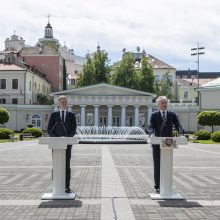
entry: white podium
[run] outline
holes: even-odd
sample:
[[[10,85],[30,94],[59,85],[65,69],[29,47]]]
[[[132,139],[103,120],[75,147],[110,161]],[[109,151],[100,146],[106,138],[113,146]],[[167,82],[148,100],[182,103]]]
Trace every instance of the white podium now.
[[[40,137],[39,140],[39,144],[44,144],[48,145],[48,148],[53,150],[52,158],[53,164],[53,183],[52,192],[50,193],[46,193],[40,198],[44,200],[67,199],[75,199],[75,194],[73,193],[65,193],[65,178],[66,170],[65,172],[66,160],[66,153],[67,145],[73,145],[78,143],[78,140],[74,137]]]
[[[173,174],[173,149],[177,148],[179,144],[180,145],[186,145],[187,143],[187,138],[183,136],[181,137],[151,137],[150,139],[150,143],[153,144],[159,144],[160,146],[161,151],[160,160],[160,194],[152,193],[150,195],[151,198],[155,200],[174,199],[185,199],[179,194],[177,194],[172,192]]]

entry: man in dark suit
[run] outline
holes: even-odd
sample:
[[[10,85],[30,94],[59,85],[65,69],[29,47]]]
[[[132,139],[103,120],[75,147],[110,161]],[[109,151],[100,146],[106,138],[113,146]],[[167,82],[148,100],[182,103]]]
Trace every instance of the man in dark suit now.
[[[151,116],[150,121],[150,126],[149,131],[150,135],[153,135],[159,137],[172,137],[173,135],[173,126],[181,135],[183,131],[178,119],[175,113],[167,110],[168,105],[168,101],[166,96],[159,96],[157,100],[159,108],[159,110],[154,111]],[[161,192],[160,191],[160,145],[152,145],[153,154],[154,174],[154,187],[157,193]]]
[[[68,137],[72,137],[75,135],[76,131],[76,121],[74,113],[68,111],[67,108],[67,97],[63,95],[59,97],[59,110],[52,113],[49,120],[48,127],[47,131],[51,137],[61,137],[63,136]],[[65,191],[66,193],[70,193],[72,192],[70,188],[71,169],[70,167],[71,153],[72,145],[67,145],[66,154],[66,178],[65,183],[66,187]]]

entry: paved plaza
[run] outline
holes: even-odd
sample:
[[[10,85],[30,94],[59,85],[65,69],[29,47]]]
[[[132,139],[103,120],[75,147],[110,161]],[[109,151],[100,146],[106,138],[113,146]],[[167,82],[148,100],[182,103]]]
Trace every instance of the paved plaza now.
[[[79,220],[88,219],[116,220],[167,219],[167,220],[178,219],[184,220],[189,219],[207,219],[209,220],[220,219],[220,145],[202,145],[195,143],[190,143],[185,146],[180,146],[174,152],[174,166],[173,191],[182,195],[186,200],[152,200],[149,195],[153,190],[153,177],[152,154],[150,145],[138,144],[139,145],[116,144],[112,145],[102,144],[80,144],[73,147],[71,165],[71,187],[74,191],[76,195],[76,200],[57,200],[51,201],[45,200],[41,200],[41,196],[45,193],[51,191],[51,173],[52,169],[51,152],[46,145],[39,145],[37,140],[3,143],[0,144],[0,220],[53,219],[75,219]]]

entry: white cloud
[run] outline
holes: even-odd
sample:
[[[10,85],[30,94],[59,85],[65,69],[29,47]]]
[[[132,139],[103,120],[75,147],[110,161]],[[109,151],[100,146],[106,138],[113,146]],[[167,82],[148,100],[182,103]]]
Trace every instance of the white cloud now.
[[[0,0],[1,7],[0,26],[0,50],[4,50],[4,42],[6,38],[11,36],[16,29],[16,34],[22,37],[26,40],[26,44],[33,45],[44,35],[44,28],[47,23],[47,13],[51,14],[50,20],[54,30],[54,37],[58,39],[62,45],[65,40],[67,47],[73,47],[77,55],[85,55],[89,49],[90,52],[95,51],[98,41],[102,49],[105,49],[109,54],[109,58],[113,61],[121,57],[121,52],[123,48],[133,51],[139,46],[145,49],[150,54],[179,69],[197,68],[195,61],[195,57],[191,57],[191,53],[190,49],[197,46],[198,41],[200,45],[205,46],[205,55],[201,56],[201,71],[220,71],[220,65],[218,61],[220,54],[220,30],[219,26],[220,14],[220,2],[217,0],[186,0],[182,1],[178,0],[138,0],[134,1],[128,0],[113,0],[109,1],[101,0],[85,0],[81,1],[73,0],[40,0],[32,2],[28,0],[10,0],[6,1]]]

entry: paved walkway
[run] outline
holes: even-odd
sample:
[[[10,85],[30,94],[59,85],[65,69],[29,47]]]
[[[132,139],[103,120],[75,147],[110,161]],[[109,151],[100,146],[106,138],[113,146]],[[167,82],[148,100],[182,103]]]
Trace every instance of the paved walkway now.
[[[87,219],[116,220],[165,219],[169,220],[176,219],[207,219],[209,220],[220,219],[220,145],[208,145],[190,144],[186,146],[181,146],[174,151],[174,174],[173,191],[184,196],[185,200],[163,200],[157,201],[153,200],[149,197],[149,193],[153,191],[152,155],[150,145],[78,145],[73,148],[71,164],[72,171],[71,186],[77,196],[75,201],[70,201],[59,200],[53,201],[41,200],[41,196],[46,192],[50,192],[51,188],[51,151],[44,145],[39,145],[36,140],[11,143],[0,144],[0,220],[53,219]]]

